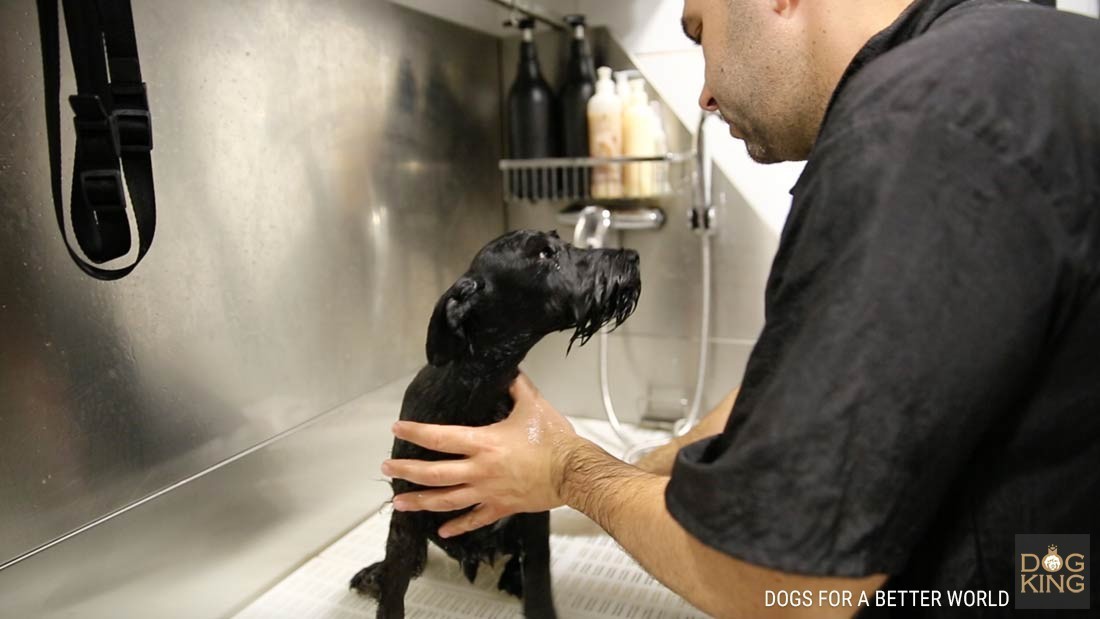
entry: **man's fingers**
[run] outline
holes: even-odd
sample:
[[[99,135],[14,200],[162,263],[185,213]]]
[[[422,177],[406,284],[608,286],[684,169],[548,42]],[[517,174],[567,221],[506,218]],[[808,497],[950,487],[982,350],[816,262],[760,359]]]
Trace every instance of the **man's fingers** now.
[[[429,461],[398,459],[384,461],[381,468],[383,474],[395,478],[403,479],[420,485],[436,487],[459,485],[471,481],[473,472],[469,460],[435,461]]]
[[[507,515],[485,505],[481,504],[466,514],[444,524],[438,532],[441,537],[446,538],[457,536],[493,523]]]
[[[478,444],[476,438],[477,428],[462,426],[453,426],[421,423],[406,421],[397,421],[392,428],[392,432],[396,437],[435,451],[454,454],[469,455],[475,451]]]
[[[460,486],[452,488],[411,492],[395,496],[393,502],[394,508],[399,511],[428,511],[441,512],[457,510],[477,504],[480,500],[479,495],[471,488],[464,486]]]

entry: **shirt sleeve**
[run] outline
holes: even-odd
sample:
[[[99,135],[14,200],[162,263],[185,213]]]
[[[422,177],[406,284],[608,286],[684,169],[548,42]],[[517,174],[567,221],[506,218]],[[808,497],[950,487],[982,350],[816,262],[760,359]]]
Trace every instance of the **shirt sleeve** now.
[[[993,424],[1009,424],[1035,382],[1058,280],[1058,227],[1026,162],[1008,160],[991,145],[949,125],[895,115],[863,123],[818,146],[799,185],[767,286],[765,326],[750,357],[739,397],[723,434],[681,450],[665,494],[669,512],[690,533],[709,546],[746,561],[792,573],[856,577],[877,573],[898,573],[940,510],[956,509],[966,498],[946,493],[968,466],[975,447]]]

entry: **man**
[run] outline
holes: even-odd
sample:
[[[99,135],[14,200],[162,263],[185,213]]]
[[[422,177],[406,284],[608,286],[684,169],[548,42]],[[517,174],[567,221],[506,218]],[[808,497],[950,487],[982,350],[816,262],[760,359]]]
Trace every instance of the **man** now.
[[[468,458],[442,462],[388,461],[383,472],[440,489],[395,498],[395,509],[447,510],[478,504],[471,513],[444,526],[442,534],[456,535],[514,513],[570,505],[594,519],[659,580],[711,615],[756,617],[770,615],[847,616],[890,609],[816,605],[819,589],[871,593],[882,587],[900,590],[1012,590],[1015,533],[1092,533],[1100,510],[1100,97],[1100,28],[1097,21],[1011,0],[818,0],[686,0],[682,20],[687,35],[702,44],[707,66],[701,106],[719,111],[758,162],[807,159],[766,289],[766,321],[732,408],[732,397],[707,418],[695,436],[717,435],[682,447],[669,474],[670,447],[646,461],[648,471],[622,463],[574,434],[568,422],[521,376],[512,387],[517,406],[506,421],[476,429],[398,423],[393,430],[401,438]],[[765,590],[811,591],[813,607],[766,606]],[[528,441],[531,427],[540,429],[542,441]]]

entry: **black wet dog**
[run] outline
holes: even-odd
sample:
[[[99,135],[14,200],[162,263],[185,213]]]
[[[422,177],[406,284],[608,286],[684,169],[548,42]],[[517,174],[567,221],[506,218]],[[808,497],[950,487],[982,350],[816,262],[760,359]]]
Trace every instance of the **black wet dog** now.
[[[557,234],[523,230],[503,235],[485,246],[475,257],[469,269],[438,301],[428,327],[426,349],[428,361],[406,390],[399,419],[422,422],[474,426],[489,425],[506,418],[514,405],[508,390],[526,353],[544,336],[557,330],[576,329],[570,344],[579,339],[582,345],[606,324],[620,325],[634,310],[640,293],[637,253],[631,250],[582,250],[560,240]],[[467,578],[473,582],[481,562],[491,563],[497,555],[510,555],[497,587],[523,599],[526,617],[555,617],[550,583],[549,512],[517,514],[492,525],[444,540],[436,534],[442,524],[472,509],[445,512],[393,512],[384,560],[363,569],[351,580],[351,587],[379,600],[378,617],[404,617],[404,597],[410,580],[422,573],[429,539],[460,563]],[[456,457],[395,439],[392,456],[403,459],[440,460]],[[395,495],[424,487],[396,478],[392,484]]]

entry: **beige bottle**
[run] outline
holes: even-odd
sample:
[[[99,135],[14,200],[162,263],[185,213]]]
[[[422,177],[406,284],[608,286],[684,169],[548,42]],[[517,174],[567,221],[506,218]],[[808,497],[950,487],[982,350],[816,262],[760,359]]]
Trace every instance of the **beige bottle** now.
[[[629,70],[624,70],[615,74],[616,92],[625,109],[630,100],[631,95],[630,84],[631,75],[636,72]]]
[[[667,136],[661,114],[661,103],[655,100],[650,102],[650,110],[654,141],[654,153],[658,156],[664,156],[668,154],[668,145]],[[654,193],[658,195],[667,195],[671,190],[669,179],[669,161],[661,161],[652,164],[654,177],[653,182]]]
[[[604,65],[597,70],[598,77],[595,94],[588,100],[587,109],[589,132],[589,148],[591,157],[617,157],[623,155],[622,142],[622,104],[615,92],[615,85],[611,78],[612,70]],[[621,166],[605,164],[593,167],[591,192],[593,197],[602,198],[618,198],[622,196]]]
[[[652,156],[656,154],[656,140],[653,114],[648,103],[644,80],[631,80],[631,98],[623,113],[623,155],[628,156]],[[646,197],[654,194],[654,169],[651,163],[631,163],[626,165],[623,174],[623,194],[628,197]]]

